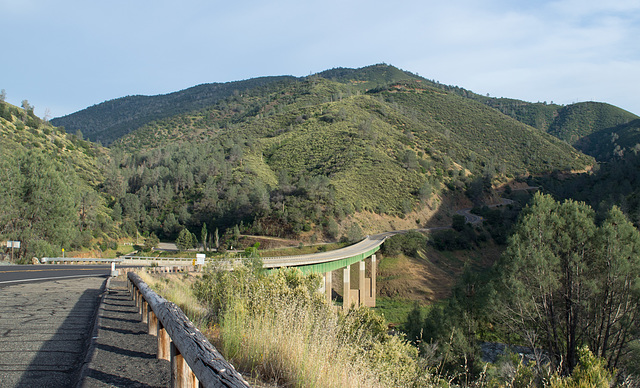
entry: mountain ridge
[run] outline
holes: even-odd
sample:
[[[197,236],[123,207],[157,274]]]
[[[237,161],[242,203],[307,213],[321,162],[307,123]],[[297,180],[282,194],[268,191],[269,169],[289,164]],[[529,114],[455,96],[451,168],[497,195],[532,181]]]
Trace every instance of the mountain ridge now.
[[[472,100],[478,101],[526,124],[549,133],[560,139],[577,145],[581,138],[596,132],[627,123],[639,117],[632,113],[606,103],[590,102],[582,102],[564,106],[551,103],[535,103],[514,99],[483,96],[461,87],[442,84],[436,81],[427,79],[407,71],[382,63],[355,69],[339,67],[327,70],[305,77],[283,76],[259,77],[241,81],[203,84],[171,93],[152,96],[129,96],[103,102],[74,113],[51,120],[52,124],[65,127],[67,131],[73,133],[80,130],[87,139],[108,145],[151,122],[184,113],[192,112],[212,106],[218,102],[230,97],[234,94],[279,83],[300,82],[307,79],[322,78],[347,85],[350,91],[363,93],[393,83],[403,81],[415,82],[459,95]]]

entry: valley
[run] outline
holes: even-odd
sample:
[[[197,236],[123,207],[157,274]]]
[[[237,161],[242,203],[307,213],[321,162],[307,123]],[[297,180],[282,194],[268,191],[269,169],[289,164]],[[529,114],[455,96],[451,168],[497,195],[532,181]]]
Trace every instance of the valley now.
[[[479,341],[501,340],[526,345],[527,337],[498,312],[517,305],[525,311],[523,284],[534,278],[551,288],[560,283],[581,297],[581,312],[571,322],[605,319],[592,310],[593,299],[614,307],[618,297],[637,307],[639,301],[635,283],[620,274],[637,272],[637,229],[640,225],[640,116],[606,103],[581,102],[565,106],[482,96],[457,86],[444,85],[383,63],[357,69],[335,68],[305,77],[280,76],[202,85],[163,95],[121,97],[48,121],[36,117],[32,106],[0,105],[0,240],[22,241],[14,261],[27,264],[35,257],[67,255],[113,257],[135,250],[149,254],[161,244],[175,243],[180,251],[199,249],[214,257],[258,245],[263,257],[344,247],[369,235],[402,230],[416,230],[390,238],[383,246],[377,292],[388,324],[403,332],[419,354],[440,354],[440,373],[478,378],[479,363],[460,370],[457,361],[475,359]],[[629,320],[615,321],[610,326],[626,333],[616,351],[625,356],[623,362],[611,357],[609,335],[594,333],[591,324],[579,328],[588,345],[611,366],[636,374],[630,355],[639,354],[637,316],[629,313]],[[580,284],[565,283],[560,275],[552,285],[534,275],[543,268],[554,269],[574,259]],[[555,343],[557,357],[569,357],[572,364],[559,372],[565,377],[578,365],[577,343]],[[596,275],[606,267],[613,271],[609,283]],[[518,327],[544,325],[521,317]],[[581,285],[598,285],[588,297]],[[600,246],[612,246],[610,256],[600,250]],[[559,259],[535,268],[550,256]],[[519,290],[511,295],[502,295],[506,289]],[[605,266],[603,257],[618,266]],[[441,348],[427,348],[430,340]]]

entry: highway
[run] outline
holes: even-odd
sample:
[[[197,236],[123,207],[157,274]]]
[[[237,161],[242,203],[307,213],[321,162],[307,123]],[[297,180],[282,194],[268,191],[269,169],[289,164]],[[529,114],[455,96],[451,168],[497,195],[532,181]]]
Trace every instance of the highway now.
[[[8,265],[4,266],[0,266],[0,287],[29,282],[68,279],[76,278],[105,276],[109,275],[111,269],[110,265]]]

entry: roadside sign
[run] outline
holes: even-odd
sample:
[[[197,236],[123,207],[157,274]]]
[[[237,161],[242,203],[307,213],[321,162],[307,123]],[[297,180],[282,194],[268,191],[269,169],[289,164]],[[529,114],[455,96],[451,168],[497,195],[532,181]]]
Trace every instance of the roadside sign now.
[[[7,248],[15,248],[19,249],[20,247],[20,241],[7,241]]]
[[[205,265],[205,254],[196,254],[196,264],[199,265]]]

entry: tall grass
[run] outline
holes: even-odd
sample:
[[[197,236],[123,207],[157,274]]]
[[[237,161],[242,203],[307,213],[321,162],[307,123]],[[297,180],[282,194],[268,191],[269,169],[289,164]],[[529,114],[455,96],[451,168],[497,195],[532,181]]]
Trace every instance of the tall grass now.
[[[143,271],[136,271],[143,281],[149,285],[156,293],[180,307],[183,311],[196,326],[202,326],[207,323],[207,313],[206,309],[197,299],[194,294],[193,286],[195,278],[191,276],[182,274],[155,276]]]
[[[417,350],[400,337],[387,334],[383,319],[367,308],[352,309],[347,313],[338,312],[324,301],[323,295],[318,292],[319,278],[315,275],[304,276],[300,271],[289,269],[276,271],[269,275],[264,275],[241,268],[231,272],[210,272],[195,283],[196,295],[209,306],[220,326],[222,338],[222,351],[226,358],[238,368],[268,381],[284,386],[299,387],[390,387],[415,386],[417,381],[423,381],[417,362]]]

